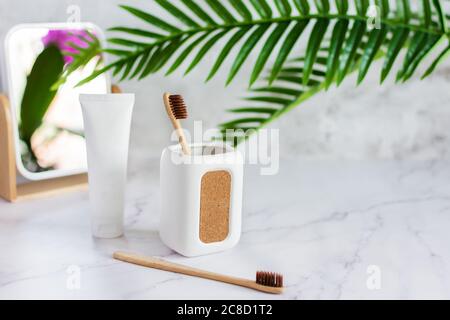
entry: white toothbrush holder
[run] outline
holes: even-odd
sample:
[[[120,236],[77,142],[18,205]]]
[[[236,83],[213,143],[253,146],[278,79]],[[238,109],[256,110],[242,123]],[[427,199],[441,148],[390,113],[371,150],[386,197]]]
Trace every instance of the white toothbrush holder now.
[[[215,144],[191,144],[192,155],[183,155],[180,144],[171,146],[163,150],[160,163],[161,209],[160,235],[164,243],[172,249],[185,256],[197,256],[216,252],[231,248],[238,243],[241,232],[242,195],[243,183],[243,157],[239,152],[228,146]]]

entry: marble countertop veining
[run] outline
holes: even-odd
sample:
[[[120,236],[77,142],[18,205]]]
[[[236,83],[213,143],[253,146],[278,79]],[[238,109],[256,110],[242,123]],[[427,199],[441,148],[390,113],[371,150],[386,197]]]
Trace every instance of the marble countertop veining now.
[[[438,161],[358,161],[282,159],[279,174],[272,176],[260,176],[256,167],[246,169],[242,239],[235,248],[221,253],[193,258],[185,258],[176,254],[161,243],[157,229],[159,216],[158,159],[147,159],[129,171],[126,213],[126,236],[109,240],[94,239],[90,236],[87,193],[83,192],[13,204],[0,201],[0,298],[115,299],[217,299],[343,299],[450,298],[450,162]],[[110,255],[117,249],[163,257],[168,260],[213,271],[253,278],[257,268],[284,273],[286,292],[280,296],[267,295],[247,289],[128,264],[113,260]]]

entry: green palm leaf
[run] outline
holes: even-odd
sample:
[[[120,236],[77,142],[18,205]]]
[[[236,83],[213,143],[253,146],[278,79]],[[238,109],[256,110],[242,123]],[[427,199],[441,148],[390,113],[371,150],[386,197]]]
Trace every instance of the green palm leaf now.
[[[361,16],[362,16],[366,15],[369,5],[369,0],[358,0],[360,1],[355,1],[356,9],[357,13]]]
[[[304,67],[305,68],[303,78],[303,84],[307,84],[310,76],[321,44],[324,37],[329,24],[329,20],[325,19],[319,19],[316,23],[313,29],[309,40],[305,58]]]
[[[31,139],[35,131],[41,126],[43,118],[56,94],[58,90],[53,90],[52,87],[59,78],[63,72],[64,62],[63,56],[60,50],[55,45],[50,45],[43,50],[38,56],[27,78],[26,85],[21,103],[19,132],[20,138],[25,142],[31,153]]]
[[[415,59],[425,55],[424,47],[432,50],[432,37],[446,34],[446,16],[439,0],[423,0],[421,12],[413,12],[407,0],[399,0],[391,7],[388,0],[376,0],[382,11],[381,31],[374,31],[367,36],[366,14],[370,1],[355,1],[356,13],[349,11],[349,4],[347,0],[336,0],[336,9],[332,9],[329,0],[292,0],[272,0],[277,12],[272,12],[272,7],[268,0],[228,0],[229,7],[223,1],[207,0],[203,4],[192,0],[182,0],[180,5],[161,0],[155,2],[172,16],[181,26],[166,19],[162,19],[140,9],[124,5],[120,7],[153,27],[149,30],[121,26],[110,29],[116,32],[120,32],[123,36],[110,38],[111,43],[122,46],[126,49],[111,48],[120,61],[115,61],[112,66],[103,70],[112,69],[124,79],[130,79],[137,76],[141,78],[158,71],[171,61],[166,74],[172,73],[186,60],[190,60],[186,73],[190,72],[209,56],[207,52],[231,30],[234,32],[232,37],[222,45],[222,51],[215,59],[207,79],[208,81],[215,75],[234,48],[240,46],[240,50],[233,59],[227,80],[227,84],[233,80],[242,66],[248,59],[267,30],[273,25],[273,30],[261,48],[249,80],[250,86],[258,80],[272,53],[275,57],[271,68],[272,72],[269,78],[269,83],[273,82],[284,65],[295,45],[311,20],[315,22],[306,48],[302,83],[308,83],[322,43],[331,22],[335,22],[329,45],[322,49],[328,51],[327,75],[326,85],[328,89],[336,76],[338,85],[345,79],[348,70],[354,65],[358,47],[363,41],[364,34],[369,38],[364,49],[365,53],[359,75],[359,82],[363,80],[372,65],[372,59],[377,53],[387,33],[392,34],[393,42],[388,48],[385,62],[382,72],[382,81],[388,76],[401,50],[406,46],[409,53],[403,61],[403,65],[398,74],[398,79],[404,80],[412,74],[423,59]],[[170,59],[178,50],[173,46],[187,41],[187,45],[177,59]],[[414,34],[422,46],[416,46],[409,34]],[[249,29],[253,30],[245,42],[240,44]],[[148,55],[147,63],[141,64],[142,57]],[[201,38],[193,39],[192,35],[201,33]],[[134,68],[142,68],[141,72],[130,72]],[[254,9],[260,17],[253,17],[252,10]],[[155,63],[158,57],[162,59],[162,63]],[[278,43],[280,51],[274,52]],[[210,16],[212,11],[216,17]]]
[[[139,36],[143,37],[156,38],[160,38],[164,35],[153,32],[145,30],[135,28],[123,27],[114,27],[107,30],[111,31],[127,33],[131,35]]]
[[[348,20],[339,20],[336,24],[332,33],[331,42],[327,64],[327,74],[326,78],[325,87],[328,89],[335,77],[336,73],[339,63],[339,59],[342,49],[345,38],[348,28],[349,23]]]
[[[428,35],[425,33],[420,31],[415,33],[410,41],[411,41],[407,50],[403,65],[403,66],[399,71],[397,74],[397,80],[401,80],[406,72],[408,68],[419,53],[420,51],[425,45],[426,44]]]
[[[185,75],[189,73],[202,59],[218,40],[222,38],[229,30],[230,29],[225,29],[227,30],[222,31],[215,35],[205,43],[205,44],[200,50],[191,63],[185,72]]]
[[[385,27],[380,28],[382,29],[376,29],[372,30],[369,36],[361,61],[360,68],[359,66],[358,84],[361,83],[367,73],[372,62],[377,53],[381,46],[385,38],[387,31]]]
[[[401,50],[406,49],[407,53],[404,59],[405,67],[401,79],[406,80],[412,75],[420,63],[438,44],[443,35],[433,32],[416,31],[410,38],[411,30],[407,28],[389,26],[393,37],[387,37],[387,26],[382,24],[382,29],[366,30],[366,23],[356,21],[353,26],[348,32],[348,39],[344,42],[338,35],[336,23],[331,36],[329,48],[323,45],[318,51],[314,47],[314,52],[328,51],[329,55],[325,61],[327,65],[326,72],[322,71],[323,63],[322,59],[317,59],[310,74],[315,74],[316,81],[308,84],[306,88],[301,88],[301,80],[305,78],[304,63],[312,53],[307,48],[305,56],[292,60],[293,65],[281,69],[275,78],[273,86],[263,87],[251,90],[252,96],[244,99],[248,101],[260,101],[265,102],[264,106],[258,105],[234,108],[229,111],[243,116],[237,119],[228,121],[220,125],[223,138],[236,144],[246,140],[250,134],[264,127],[326,87],[334,81],[341,81],[333,77],[334,53],[339,45],[343,46],[341,53],[336,55],[340,58],[340,76],[342,80],[349,74],[355,71],[359,72],[358,82],[362,81],[374,60],[385,58],[381,77],[383,81],[391,69]],[[423,76],[429,75],[450,53],[450,43],[441,52],[435,59]],[[226,135],[230,129],[240,129],[235,135],[231,130],[232,137]],[[267,116],[252,118],[251,114],[262,114]],[[299,89],[293,89],[292,84],[297,84]],[[387,48],[386,52],[379,49],[383,46]],[[401,19],[411,19],[403,14]],[[284,85],[287,80],[290,85]],[[426,21],[422,19],[424,26]],[[413,41],[418,39],[418,43]]]
[[[306,16],[309,14],[310,10],[310,6],[308,1],[300,0],[294,0],[294,3],[301,16]]]
[[[316,80],[310,81],[307,86],[303,86],[301,82],[303,78],[303,62],[306,57],[298,57],[291,62],[291,65],[283,70],[287,70],[292,71],[292,84],[295,84],[295,88],[285,85],[283,73],[276,77],[274,82],[274,86],[256,88],[251,90],[252,95],[243,99],[247,101],[264,102],[268,105],[263,107],[258,105],[234,108],[229,111],[235,114],[245,114],[237,119],[228,121],[219,125],[222,133],[221,139],[231,142],[236,145],[244,141],[253,133],[266,126],[325,88],[326,84],[326,73],[320,70],[327,61],[320,61],[315,68],[312,73],[316,75]],[[358,70],[355,64],[348,72],[348,74]],[[384,56],[379,53],[373,58],[376,60]],[[357,49],[364,49],[363,44]],[[256,117],[253,117],[254,114],[260,114]],[[356,59],[361,60],[361,55]],[[265,114],[265,117],[260,116]]]
[[[187,47],[186,47],[175,61],[167,72],[166,75],[168,75],[175,71],[185,60],[191,52],[192,51],[198,46],[198,44],[202,42],[208,35],[209,34],[205,33],[201,35]]]
[[[158,17],[150,13],[150,9],[140,9],[129,6],[120,6],[128,13],[145,22],[148,27],[140,28],[121,26],[110,29],[121,36],[110,37],[110,43],[117,45],[104,51],[112,54],[116,60],[82,81],[84,83],[109,70],[120,79],[144,78],[167,67],[166,75],[171,73],[187,62],[186,75],[203,62],[210,61],[211,65],[206,81],[213,78],[224,64],[226,59],[231,59],[226,84],[230,83],[245,63],[255,53],[255,58],[249,78],[250,85],[262,82],[256,89],[249,89],[255,96],[248,101],[265,105],[254,106],[258,117],[246,116],[241,120],[228,123],[232,127],[257,129],[288,111],[314,94],[335,84],[340,85],[352,71],[358,71],[357,84],[361,83],[373,67],[376,59],[383,58],[380,78],[382,83],[397,68],[397,81],[405,81],[413,76],[426,57],[436,52],[436,56],[422,77],[428,76],[449,55],[450,47],[446,8],[441,0],[421,0],[419,7],[410,5],[409,0],[357,0],[350,4],[348,0],[224,0],[207,0],[203,1],[187,0],[176,2],[158,0],[154,1],[168,14],[170,19]],[[370,4],[376,4],[379,9],[379,28],[371,30],[366,18]],[[301,37],[310,23],[311,31],[305,41],[307,45],[297,49]],[[246,106],[232,109],[234,114],[243,115],[253,107]],[[212,46],[220,46],[219,55],[211,55]],[[300,51],[300,58],[290,59],[291,53]],[[263,76],[265,68],[270,71]],[[446,45],[440,48],[444,40]]]
[[[191,27],[199,27],[199,24],[193,20],[181,10],[179,9],[168,1],[166,0],[155,0],[157,3],[173,16],[178,19],[183,23]]]
[[[393,36],[386,53],[385,61],[382,69],[381,82],[383,82],[389,73],[400,51],[404,46],[409,34],[409,30],[403,28],[399,28],[393,32]]]
[[[267,61],[269,56],[280,39],[282,35],[288,27],[288,23],[281,23],[275,28],[269,37],[261,51],[257,60],[254,67],[250,80],[250,86],[257,80]]]
[[[250,27],[246,27],[239,30],[233,35],[224,47],[218,57],[207,78],[206,81],[210,80],[216,73],[217,72],[224,61],[233,48],[239,41],[250,29]]]
[[[150,14],[139,9],[124,5],[121,5],[120,7],[137,17],[143,20],[151,25],[158,27],[163,30],[170,32],[178,32],[181,30],[176,27]]]
[[[423,60],[437,44],[441,38],[440,36],[432,35],[431,35],[427,37],[427,40],[424,46],[425,47],[420,48],[420,49],[418,53],[406,70],[402,80],[404,81],[408,80],[412,76],[419,65]]]
[[[250,1],[260,16],[260,17],[264,19],[271,18],[272,14],[272,11],[270,7],[265,0],[250,0]]]
[[[76,36],[87,46],[77,46],[72,43],[72,47],[78,51],[75,53],[63,52],[64,55],[69,55],[74,59],[71,63],[65,67],[63,72],[56,83],[52,86],[51,90],[57,90],[60,85],[66,81],[68,76],[78,69],[83,67],[89,63],[92,59],[98,56],[98,61],[95,70],[99,70],[102,60],[102,56],[99,54],[101,50],[101,46],[100,41],[94,34],[87,30],[85,30],[87,36]]]
[[[189,8],[198,18],[206,23],[206,24],[211,25],[216,25],[217,23],[210,17],[208,13],[207,13],[193,0],[181,0],[185,6]]]
[[[231,23],[236,22],[236,20],[232,14],[217,0],[205,0],[213,11],[226,23]]]
[[[246,7],[242,1],[243,0],[230,0],[231,5],[232,5],[241,16],[244,20],[244,21],[248,21],[252,20],[252,15],[248,8]]]
[[[433,62],[423,75],[422,78],[423,79],[430,75],[441,62],[444,61],[450,52],[450,45],[448,45],[438,56]]]
[[[325,13],[329,12],[330,7],[329,0],[314,0],[315,3],[318,11],[320,13]],[[355,2],[358,3],[359,1]]]
[[[292,29],[287,36],[280,50],[271,73],[269,80],[271,84],[275,79],[282,67],[290,53],[293,47],[308,24],[308,20],[302,20],[297,23]]]
[[[244,43],[235,60],[232,66],[226,83],[227,85],[231,82],[250,53],[255,46],[267,30],[271,26],[267,24],[263,24],[258,27],[248,38],[246,42]]]
[[[401,19],[406,23],[409,21],[411,14],[410,9],[409,0],[398,0],[397,3],[397,16]]]
[[[448,29],[447,24],[446,18],[440,1],[438,0],[433,0],[433,4],[436,10],[441,28],[443,33],[446,33]]]
[[[386,18],[388,16],[390,9],[390,7],[389,0],[376,0],[375,2],[378,7],[380,11],[380,15],[382,18]],[[427,1],[429,0],[424,0]]]
[[[336,4],[337,10],[339,14],[343,14],[347,13],[348,9],[348,0],[336,0]]]
[[[288,1],[286,0],[275,0],[275,4],[281,16],[286,17],[291,15],[292,9]]]
[[[357,49],[358,49],[366,30],[366,22],[362,21],[355,21],[351,31],[346,42],[342,53],[340,56],[340,62],[338,75],[337,80],[338,85],[343,81],[352,65],[354,61],[357,54]]]

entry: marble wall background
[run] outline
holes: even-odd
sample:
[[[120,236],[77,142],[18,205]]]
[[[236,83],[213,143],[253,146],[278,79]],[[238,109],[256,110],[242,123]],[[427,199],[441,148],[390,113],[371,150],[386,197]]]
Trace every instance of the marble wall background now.
[[[423,83],[416,77],[407,84],[395,86],[391,78],[382,86],[378,85],[378,73],[373,70],[361,87],[356,88],[354,79],[349,79],[342,87],[318,95],[271,126],[280,129],[280,151],[283,156],[297,155],[321,157],[361,159],[424,158],[442,159],[450,157],[450,59],[432,76]],[[189,104],[190,119],[204,119],[206,127],[213,126],[230,116],[223,110],[238,105],[238,98],[244,96],[250,70],[249,63],[242,69],[233,85],[224,90],[225,72],[206,85],[202,83],[213,62],[209,61],[204,63],[184,79],[179,72],[167,78],[158,74],[139,82],[133,81],[122,84],[124,90],[137,93],[137,103],[133,121],[131,158],[155,155],[168,143],[170,130],[162,108],[160,96],[164,89],[182,93]],[[128,3],[145,8],[156,8],[147,1],[105,0],[0,0],[0,33],[4,34],[14,24],[30,22],[61,22],[67,19],[66,11],[69,5],[80,5],[82,21],[91,21],[106,29],[119,24],[133,26],[142,24],[118,8],[117,4]],[[209,56],[217,54],[216,48]]]

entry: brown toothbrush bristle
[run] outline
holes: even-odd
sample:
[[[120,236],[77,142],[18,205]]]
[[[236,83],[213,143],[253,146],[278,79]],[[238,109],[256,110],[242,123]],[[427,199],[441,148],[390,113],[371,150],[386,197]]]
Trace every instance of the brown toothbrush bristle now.
[[[174,117],[179,120],[181,119],[185,119],[188,117],[186,105],[185,104],[182,96],[180,95],[170,95],[169,97],[169,101],[171,110]]]
[[[273,287],[283,287],[283,276],[280,274],[271,272],[261,271],[257,271],[256,276],[256,283],[260,284],[261,285]]]

